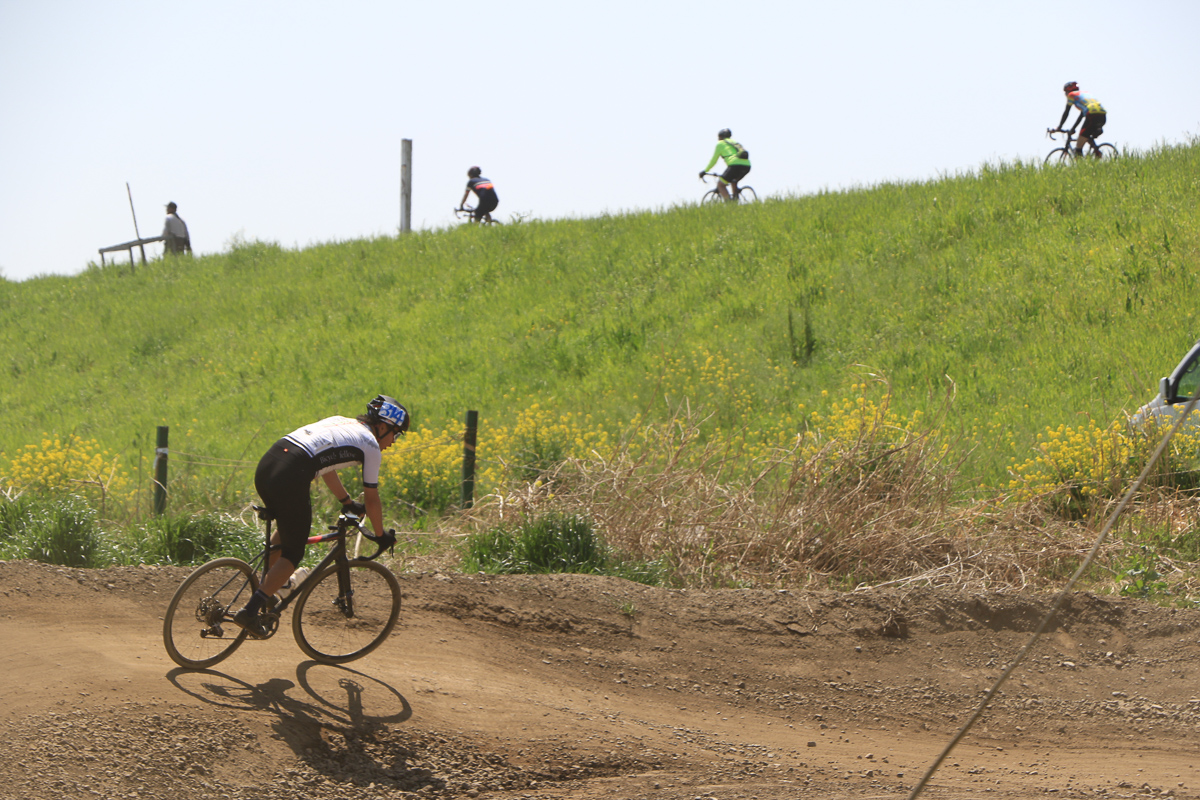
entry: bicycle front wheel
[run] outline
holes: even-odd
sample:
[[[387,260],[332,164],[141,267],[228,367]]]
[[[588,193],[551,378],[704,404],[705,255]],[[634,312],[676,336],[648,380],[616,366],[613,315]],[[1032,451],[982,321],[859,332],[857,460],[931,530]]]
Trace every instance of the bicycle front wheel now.
[[[1108,143],[1102,143],[1096,148],[1099,155],[1100,159],[1105,161],[1115,159],[1119,156],[1116,147]]]
[[[231,655],[245,640],[247,632],[231,622],[233,615],[258,587],[258,578],[247,563],[235,558],[220,558],[202,565],[189,575],[179,587],[168,605],[163,624],[163,640],[168,654],[175,663],[187,669],[202,669],[212,666]]]
[[[393,573],[381,564],[367,560],[353,560],[343,564],[333,563],[320,573],[312,587],[297,599],[292,618],[293,634],[301,650],[316,661],[328,664],[340,664],[365,656],[379,646],[393,630],[399,617],[401,598],[399,582]]]
[[[744,204],[756,202],[757,198],[756,194],[753,188],[749,186],[744,186],[739,188],[737,199],[738,204]]]
[[[717,189],[712,189],[703,195],[701,203],[704,204],[711,204],[724,202],[724,198],[722,197]]]
[[[1073,155],[1073,151],[1067,147],[1053,149],[1044,160],[1044,164],[1063,164],[1071,162]]]

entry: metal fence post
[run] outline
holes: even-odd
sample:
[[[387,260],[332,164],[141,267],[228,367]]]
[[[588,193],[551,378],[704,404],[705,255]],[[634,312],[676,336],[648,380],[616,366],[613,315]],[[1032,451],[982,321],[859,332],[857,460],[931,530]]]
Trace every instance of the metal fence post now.
[[[153,504],[154,515],[161,515],[165,512],[166,502],[167,467],[168,455],[168,426],[158,426],[155,456],[155,482]]]
[[[401,186],[400,209],[400,233],[409,233],[411,229],[412,170],[412,139],[402,139],[401,156]]]
[[[473,499],[475,476],[476,450],[478,419],[478,412],[474,410],[468,410],[466,416],[466,424],[463,440],[462,489],[462,509],[467,509],[473,507]]]

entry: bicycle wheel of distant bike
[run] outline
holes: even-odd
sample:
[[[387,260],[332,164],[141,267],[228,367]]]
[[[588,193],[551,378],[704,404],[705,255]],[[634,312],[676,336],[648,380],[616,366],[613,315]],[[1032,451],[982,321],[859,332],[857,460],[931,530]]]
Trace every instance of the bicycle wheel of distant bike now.
[[[1118,158],[1118,152],[1114,145],[1107,143],[1102,143],[1097,148],[1101,160],[1112,160]]]
[[[394,629],[400,612],[401,594],[398,580],[388,568],[373,561],[353,560],[345,566],[333,563],[319,574],[314,585],[297,599],[292,618],[293,634],[301,650],[316,661],[328,664],[340,664],[365,656],[379,646]],[[348,568],[348,587],[344,587],[338,572]]]
[[[231,622],[232,614],[244,603],[258,586],[258,578],[247,563],[235,558],[221,558],[198,567],[179,587],[168,605],[163,624],[163,641],[169,656],[179,666],[190,669],[202,669],[212,666],[231,655],[246,638],[247,632]]]
[[[757,196],[753,188],[749,186],[744,186],[739,189],[737,200],[738,204],[744,204],[757,202]]]
[[[1067,147],[1053,149],[1047,156],[1044,161],[1044,165],[1055,164],[1065,164],[1070,163],[1073,157],[1073,151]]]

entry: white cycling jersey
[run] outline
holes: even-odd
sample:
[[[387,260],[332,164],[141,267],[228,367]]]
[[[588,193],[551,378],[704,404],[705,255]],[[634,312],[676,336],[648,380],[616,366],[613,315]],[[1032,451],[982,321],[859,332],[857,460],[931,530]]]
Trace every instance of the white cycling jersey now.
[[[339,416],[333,416],[305,426],[283,437],[301,447],[313,461],[314,477],[355,464],[362,464],[362,479],[364,488],[377,488],[382,455],[377,441],[369,426],[355,419]]]

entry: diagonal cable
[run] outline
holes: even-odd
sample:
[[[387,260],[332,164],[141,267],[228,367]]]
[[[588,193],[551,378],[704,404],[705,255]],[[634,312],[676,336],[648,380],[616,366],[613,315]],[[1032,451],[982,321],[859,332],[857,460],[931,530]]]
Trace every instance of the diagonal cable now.
[[[1187,403],[1182,413],[1163,438],[1135,482],[1126,493],[1099,533],[1092,548],[1084,560],[1057,596],[1054,603],[1028,641],[987,692],[974,712],[931,765],[906,800],[915,800],[944,760],[984,712],[1001,686],[1033,647],[1058,611],[1068,594],[1093,561],[1114,525],[1132,498],[1141,487],[1168,444],[1193,409],[1200,397],[1200,391]]]

